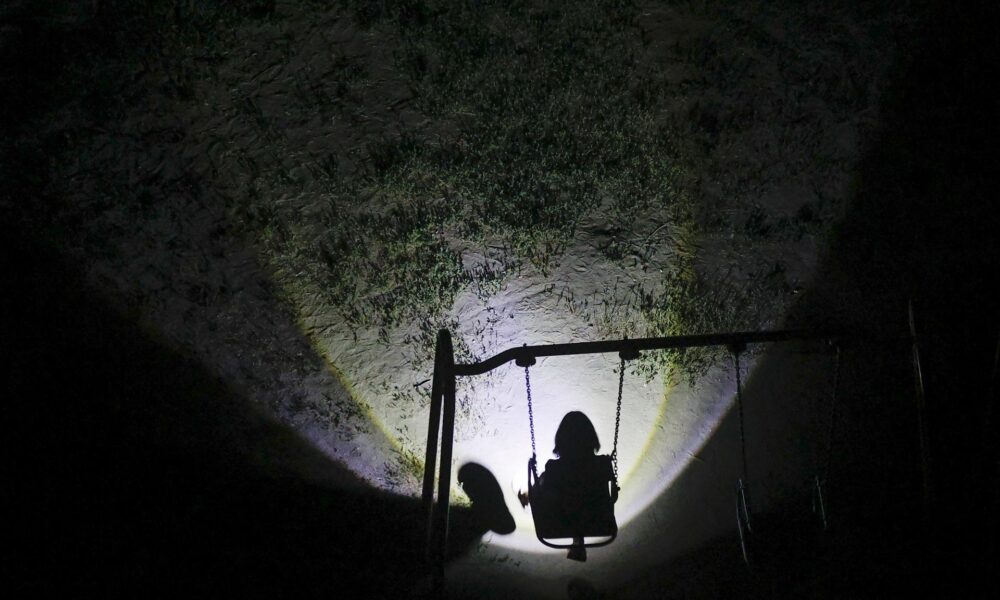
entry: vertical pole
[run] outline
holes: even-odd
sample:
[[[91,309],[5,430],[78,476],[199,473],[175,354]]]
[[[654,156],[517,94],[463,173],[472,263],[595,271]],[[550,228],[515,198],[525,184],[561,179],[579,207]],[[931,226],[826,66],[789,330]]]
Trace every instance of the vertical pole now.
[[[432,528],[434,533],[434,590],[443,593],[444,577],[444,563],[447,547],[450,494],[452,453],[454,436],[456,381],[454,370],[454,355],[450,333],[446,330],[439,330],[438,343],[441,349],[441,359],[438,365],[441,375],[442,405],[441,454],[437,501],[434,511]]]
[[[929,442],[927,429],[925,392],[914,312],[912,299],[910,299],[908,306],[909,325],[911,337],[914,374],[916,407],[922,471],[923,496],[922,515],[925,522],[929,519],[931,500],[931,474]]]
[[[426,526],[426,538],[425,559],[433,569],[435,536],[433,516],[435,475],[441,416],[443,389],[443,383],[444,345],[439,331],[435,351],[435,359],[432,386],[423,482],[422,499],[422,508]]]

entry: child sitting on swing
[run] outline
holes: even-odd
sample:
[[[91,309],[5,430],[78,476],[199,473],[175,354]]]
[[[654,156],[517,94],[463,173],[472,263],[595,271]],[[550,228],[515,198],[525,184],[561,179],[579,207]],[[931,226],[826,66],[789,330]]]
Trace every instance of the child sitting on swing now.
[[[544,473],[539,478],[539,483],[546,506],[544,510],[551,518],[552,531],[571,534],[573,545],[568,551],[567,558],[579,561],[586,561],[585,535],[611,535],[616,528],[612,504],[617,500],[618,492],[610,455],[596,455],[601,446],[593,425],[587,416],[578,410],[565,414],[556,432],[553,452],[558,458],[546,462]]]

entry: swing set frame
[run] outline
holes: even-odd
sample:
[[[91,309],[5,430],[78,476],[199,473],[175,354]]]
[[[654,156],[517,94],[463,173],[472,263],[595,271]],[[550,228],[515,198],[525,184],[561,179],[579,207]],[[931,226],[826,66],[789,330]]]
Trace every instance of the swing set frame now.
[[[631,354],[651,350],[683,349],[695,347],[725,346],[737,356],[750,344],[801,341],[826,341],[839,346],[844,340],[870,337],[842,330],[782,330],[723,333],[538,345],[509,348],[480,362],[464,364],[455,362],[451,333],[443,328],[437,334],[422,492],[422,508],[426,521],[426,559],[431,571],[433,589],[442,590],[444,583],[444,565],[447,551],[451,482],[451,474],[456,408],[456,378],[484,374],[512,361],[531,365],[537,357],[613,353]],[[911,345],[914,363],[916,400],[924,481],[924,505],[929,503],[929,455],[925,425],[925,406],[919,353],[911,303],[909,308],[910,336],[904,340],[878,340],[893,342],[906,341]],[[437,482],[436,503],[434,491],[436,478]],[[745,496],[740,496],[745,511]]]

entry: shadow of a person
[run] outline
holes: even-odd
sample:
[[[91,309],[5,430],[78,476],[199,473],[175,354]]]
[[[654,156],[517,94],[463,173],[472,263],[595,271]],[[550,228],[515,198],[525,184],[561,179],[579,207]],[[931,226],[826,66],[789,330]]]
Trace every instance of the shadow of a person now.
[[[618,492],[610,455],[596,455],[601,445],[590,419],[581,411],[571,411],[565,415],[556,432],[553,453],[559,458],[547,461],[538,483],[545,506],[541,508],[546,517],[545,529],[561,534],[552,537],[573,537],[573,546],[568,550],[567,559],[586,561],[586,551],[583,539],[585,535],[611,535],[617,530],[612,506],[617,499]]]
[[[515,522],[505,503],[501,487],[490,470],[477,463],[467,463],[459,469],[457,476],[458,481],[472,502],[471,513],[471,524],[482,532],[489,531],[504,535],[512,533],[515,529]]]

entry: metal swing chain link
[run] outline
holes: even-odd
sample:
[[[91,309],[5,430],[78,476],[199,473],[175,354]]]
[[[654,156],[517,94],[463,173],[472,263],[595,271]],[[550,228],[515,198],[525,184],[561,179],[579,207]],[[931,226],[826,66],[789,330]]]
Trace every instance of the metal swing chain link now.
[[[618,485],[618,462],[617,447],[619,435],[624,378],[625,362],[625,358],[621,358],[619,374],[619,382],[617,402],[615,428],[612,454],[611,455],[616,488]]]
[[[530,384],[529,367],[526,365],[524,369],[525,375],[529,420],[532,454],[532,461],[533,467],[536,457],[536,448],[535,433],[533,419],[533,412],[531,388]]]

